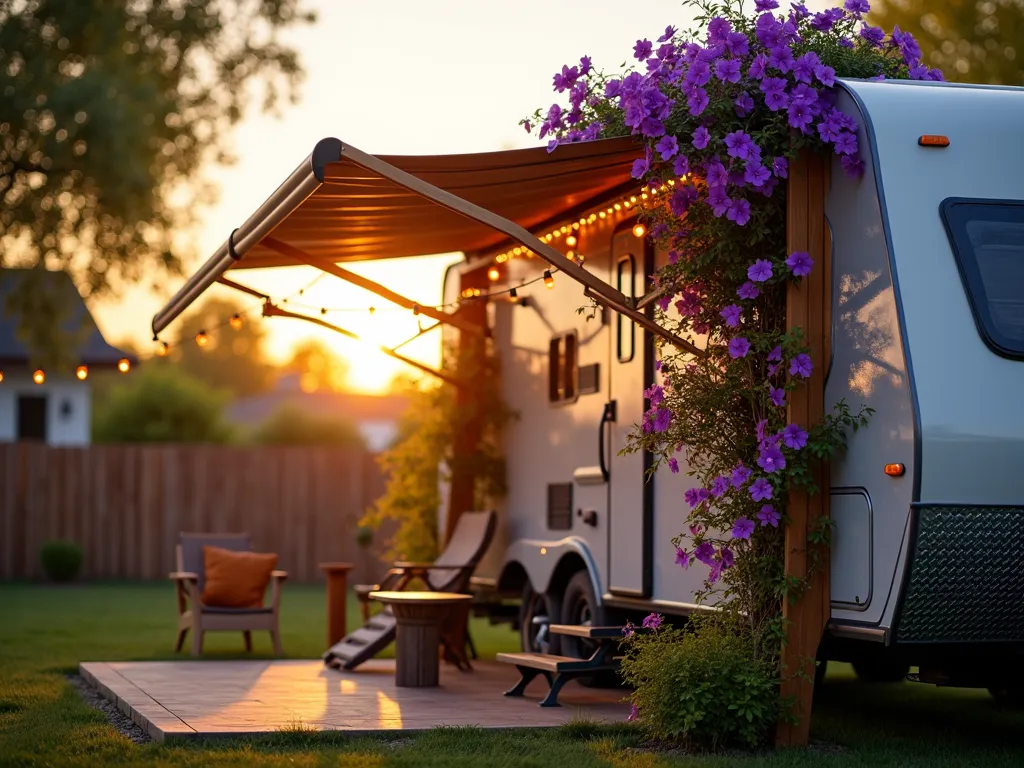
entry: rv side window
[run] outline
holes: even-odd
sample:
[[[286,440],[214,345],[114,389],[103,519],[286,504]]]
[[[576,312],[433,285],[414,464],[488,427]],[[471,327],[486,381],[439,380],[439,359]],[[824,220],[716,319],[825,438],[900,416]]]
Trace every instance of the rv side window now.
[[[635,323],[617,312],[616,317],[616,348],[618,361],[624,363],[632,360],[635,352]],[[626,255],[617,262],[617,289],[628,298],[636,298],[635,285],[635,258],[631,255]]]
[[[994,201],[951,199],[942,204],[942,213],[979,331],[986,342],[997,353],[1007,356],[1024,358],[1024,201]]]
[[[575,400],[577,393],[577,340],[575,332],[571,332],[554,337],[549,344],[549,402],[556,403]]]

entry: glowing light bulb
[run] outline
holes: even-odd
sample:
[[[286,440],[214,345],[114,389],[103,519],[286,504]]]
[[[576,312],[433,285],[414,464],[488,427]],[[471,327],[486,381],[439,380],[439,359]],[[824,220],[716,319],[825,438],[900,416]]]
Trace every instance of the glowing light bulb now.
[[[576,255],[574,251],[571,250],[566,253],[566,257],[571,261],[575,261]]]
[[[165,342],[161,341],[158,345],[156,351],[157,356],[163,357],[168,355],[169,349],[169,345]]]
[[[2,382],[4,378],[3,372],[1,370],[0,372],[0,382]]]
[[[577,238],[573,235],[569,235],[566,239],[566,245],[572,247],[576,246],[577,242]]]
[[[500,276],[500,271],[495,267],[491,267],[488,271],[488,276],[489,280],[493,282],[498,280]]]
[[[239,314],[235,314],[230,317],[229,323],[230,327],[234,330],[240,330],[243,324],[242,318]]]
[[[553,276],[549,270],[545,270],[543,274],[543,278],[546,288],[551,289],[554,287],[554,280]]]
[[[123,373],[127,373],[130,369],[131,365],[129,360],[126,358],[122,358],[117,365],[119,372]]]
[[[638,223],[634,227],[632,231],[637,238],[641,238],[645,235],[646,231],[644,225]]]
[[[76,377],[80,380],[86,380],[88,376],[88,367],[84,365],[81,365],[76,368]]]
[[[37,384],[41,384],[45,382],[45,375],[44,370],[38,369],[33,373],[33,381]]]
[[[195,337],[195,341],[198,346],[203,347],[207,345],[209,341],[209,337],[205,331],[206,330],[200,330]]]

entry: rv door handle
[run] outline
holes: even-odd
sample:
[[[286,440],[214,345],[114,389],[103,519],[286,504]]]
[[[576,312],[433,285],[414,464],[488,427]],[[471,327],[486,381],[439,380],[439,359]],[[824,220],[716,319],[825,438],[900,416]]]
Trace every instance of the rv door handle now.
[[[608,482],[610,475],[609,469],[605,460],[605,440],[606,424],[616,420],[616,401],[612,400],[605,405],[599,425],[599,465],[604,481]]]

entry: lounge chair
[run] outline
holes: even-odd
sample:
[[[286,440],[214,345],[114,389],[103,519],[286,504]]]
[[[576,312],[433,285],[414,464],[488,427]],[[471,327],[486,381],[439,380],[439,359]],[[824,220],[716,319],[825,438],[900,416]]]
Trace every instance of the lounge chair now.
[[[271,573],[271,600],[269,606],[249,608],[229,608],[203,605],[201,598],[205,585],[203,546],[211,546],[238,552],[252,551],[249,534],[206,534],[180,533],[176,552],[176,571],[168,575],[176,583],[179,619],[176,652],[182,650],[187,632],[192,631],[192,656],[201,656],[204,633],[208,631],[239,631],[243,632],[246,651],[252,652],[252,631],[269,631],[276,656],[283,655],[279,632],[279,610],[281,587],[287,576],[286,571],[276,570]]]
[[[378,585],[356,585],[355,589],[366,624],[329,649],[324,655],[325,664],[350,670],[383,650],[395,638],[395,618],[388,608],[373,616],[369,615],[370,593],[374,591],[404,591],[415,580],[421,582],[426,590],[441,592],[469,593],[470,579],[493,539],[497,519],[495,511],[462,513],[450,540],[444,550],[433,563],[396,562]],[[448,626],[442,629],[445,658],[461,667],[463,662],[468,663],[465,657],[461,642],[452,643],[451,639],[462,635],[475,658],[472,640],[465,628]]]

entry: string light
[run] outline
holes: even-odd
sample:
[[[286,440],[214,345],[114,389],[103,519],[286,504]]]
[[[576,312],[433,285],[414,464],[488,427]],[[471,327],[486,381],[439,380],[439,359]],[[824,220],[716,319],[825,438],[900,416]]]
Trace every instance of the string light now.
[[[195,341],[197,345],[201,347],[205,347],[209,343],[209,338],[205,330],[200,330],[195,337]]]
[[[33,374],[33,380],[37,385],[45,383],[45,374],[43,370],[37,369]]]
[[[87,379],[88,375],[88,367],[85,365],[79,365],[76,370],[76,376],[79,380],[83,381]]]
[[[552,274],[550,270],[545,270],[543,274],[543,278],[544,282],[546,288],[551,289],[554,287],[554,279]]]
[[[646,233],[646,229],[643,225],[638,223],[633,228],[633,234],[638,238],[642,238]]]
[[[0,371],[0,381],[1,383],[4,379],[3,371],[1,369]]]
[[[498,280],[500,276],[500,272],[497,267],[491,267],[488,271],[488,277],[490,281],[494,282]]]
[[[118,361],[117,367],[119,371],[123,374],[129,372],[131,366],[129,358],[123,358]]]
[[[517,291],[515,287],[514,287],[510,289],[509,294],[509,298],[513,299],[517,298]],[[0,380],[2,380],[2,374],[0,374]]]
[[[230,327],[234,330],[239,330],[242,328],[243,322],[241,315],[235,314],[230,317],[229,323]]]
[[[160,341],[156,349],[156,354],[161,357],[167,356],[169,352],[169,346],[166,342]]]
[[[578,241],[575,235],[569,235],[566,239],[566,244],[570,247],[575,247]]]

